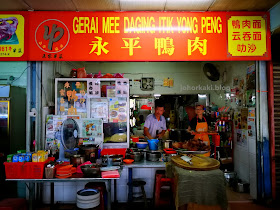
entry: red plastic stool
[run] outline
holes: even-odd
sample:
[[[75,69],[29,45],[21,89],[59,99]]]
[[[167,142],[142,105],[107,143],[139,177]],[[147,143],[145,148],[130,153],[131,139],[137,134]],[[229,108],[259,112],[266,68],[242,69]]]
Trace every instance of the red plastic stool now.
[[[25,199],[21,198],[8,198],[6,199],[5,199],[1,201],[0,202],[0,210],[27,210],[27,203]]]
[[[85,189],[89,188],[92,189],[98,189],[100,193],[100,210],[104,210],[105,208],[104,194],[106,193],[106,187],[105,183],[94,182],[90,182],[85,185]]]
[[[165,177],[165,171],[156,171],[155,190],[155,207],[158,207],[164,205],[172,205],[172,200],[173,194],[172,196],[173,188],[173,179]]]

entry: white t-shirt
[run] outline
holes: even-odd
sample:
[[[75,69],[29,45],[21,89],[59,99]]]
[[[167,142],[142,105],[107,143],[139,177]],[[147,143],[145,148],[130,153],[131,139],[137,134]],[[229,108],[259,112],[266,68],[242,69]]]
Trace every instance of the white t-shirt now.
[[[166,130],[166,121],[164,117],[164,116],[161,115],[160,118],[160,120],[158,121],[154,114],[149,114],[151,115],[148,115],[143,126],[148,128],[149,132],[153,138],[156,138],[156,132],[157,130],[159,134],[160,132],[161,134],[162,130]]]

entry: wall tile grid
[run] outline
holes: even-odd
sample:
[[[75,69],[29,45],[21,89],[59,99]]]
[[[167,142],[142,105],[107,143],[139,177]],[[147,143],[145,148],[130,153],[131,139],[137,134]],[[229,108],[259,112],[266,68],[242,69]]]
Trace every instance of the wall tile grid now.
[[[76,183],[65,183],[63,184],[67,184],[69,185],[64,185],[63,201],[67,203],[76,203],[77,192],[77,190],[78,192]]]
[[[256,154],[257,154],[256,151],[256,143],[257,145],[256,140],[255,138],[248,138],[248,145],[249,153]]]
[[[253,199],[257,199],[257,172],[255,171],[250,171],[250,195],[252,198]]]
[[[0,62],[0,67],[1,71],[0,74],[0,78],[3,78],[3,80],[0,80],[0,84],[2,84],[6,85],[7,83],[6,77],[12,76],[15,77],[15,81],[13,82],[12,83],[13,86],[26,87],[27,85],[27,62],[23,61],[19,62],[19,61],[15,62]]]
[[[250,169],[249,155],[248,150],[248,141],[246,145],[238,144],[234,147],[234,169],[237,173],[238,178],[242,180],[243,181],[249,182],[250,181],[249,177]]]
[[[51,197],[50,194],[50,183],[44,183],[43,188],[43,201],[41,201],[45,204],[49,204],[50,202]]]

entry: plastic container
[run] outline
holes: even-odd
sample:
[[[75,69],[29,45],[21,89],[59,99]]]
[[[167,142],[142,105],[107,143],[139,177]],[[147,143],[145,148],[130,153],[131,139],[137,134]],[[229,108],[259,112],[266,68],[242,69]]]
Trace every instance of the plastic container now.
[[[150,139],[152,140],[148,140],[149,149],[152,150],[158,150],[158,144],[159,140],[157,139]]]
[[[219,146],[220,146],[220,135],[213,135],[212,139],[216,147]]]
[[[55,170],[55,168],[47,168],[46,166],[45,171],[45,177],[46,179],[50,179],[54,178]]]
[[[145,149],[147,147],[148,143],[146,142],[136,142],[136,145],[138,149]]]
[[[139,137],[130,137],[132,138],[132,142],[139,142]]]
[[[6,178],[9,179],[41,179],[43,178],[45,165],[50,161],[54,161],[54,157],[50,157],[47,161],[43,162],[6,162],[4,163],[5,167]]]

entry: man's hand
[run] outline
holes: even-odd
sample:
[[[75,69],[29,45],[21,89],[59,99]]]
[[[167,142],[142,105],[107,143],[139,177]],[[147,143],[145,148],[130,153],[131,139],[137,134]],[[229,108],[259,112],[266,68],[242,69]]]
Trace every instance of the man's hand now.
[[[167,130],[164,130],[156,136],[157,138],[162,139],[162,138],[164,135],[166,131]]]

